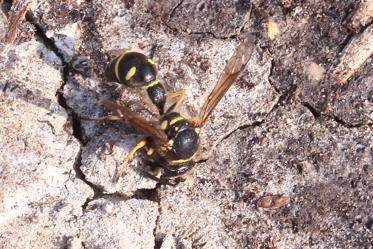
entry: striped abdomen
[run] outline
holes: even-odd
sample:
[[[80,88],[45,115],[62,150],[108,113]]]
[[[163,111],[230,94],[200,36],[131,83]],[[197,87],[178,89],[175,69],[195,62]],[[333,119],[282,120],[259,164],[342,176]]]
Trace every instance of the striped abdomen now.
[[[163,114],[164,110],[164,106],[166,99],[165,93],[165,89],[157,78],[157,71],[155,67],[155,63],[145,55],[141,53],[137,52],[130,51],[126,51],[121,55],[111,61],[106,70],[106,78],[111,81],[113,81],[129,86],[144,86],[151,100],[157,107],[160,113]]]

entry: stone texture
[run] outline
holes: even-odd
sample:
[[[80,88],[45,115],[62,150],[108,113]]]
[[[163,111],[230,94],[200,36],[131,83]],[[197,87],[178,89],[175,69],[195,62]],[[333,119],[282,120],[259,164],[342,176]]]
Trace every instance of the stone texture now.
[[[0,140],[4,146],[0,149],[0,176],[2,187],[0,194],[0,248],[368,248],[372,247],[373,140],[372,121],[373,86],[371,58],[366,61],[343,86],[329,83],[329,70],[339,63],[339,54],[357,33],[349,29],[349,20],[359,5],[356,1],[265,1],[107,1],[33,1],[30,14],[20,27],[17,38],[11,46],[0,43]],[[95,124],[94,119],[109,113],[98,102],[101,97],[109,98],[128,106],[149,120],[157,121],[158,115],[143,90],[124,87],[105,80],[102,73],[116,50],[124,48],[139,48],[156,61],[160,79],[169,91],[184,91],[188,96],[180,111],[188,116],[196,115],[239,41],[248,32],[255,34],[256,44],[252,57],[242,75],[223,98],[202,131],[202,144],[195,168],[181,179],[175,187],[161,185],[143,175],[147,169],[141,153],[132,160],[127,174],[116,183],[112,182],[113,173],[135,142],[143,137],[133,127],[117,122]],[[261,208],[257,201],[267,195],[284,195],[290,198],[289,204],[276,209]],[[269,39],[266,32],[268,20],[275,22],[280,32]],[[0,15],[0,36],[4,37],[7,26],[6,15]],[[1,3],[5,14],[10,2]]]
[[[93,192],[88,185],[76,177],[74,170],[79,143],[72,135],[72,130],[67,124],[67,115],[65,111],[57,102],[55,93],[62,83],[61,74],[59,68],[61,61],[40,42],[32,41],[17,45],[5,47],[1,54],[0,74],[0,81],[2,92],[0,96],[2,118],[0,122],[1,129],[0,138],[2,142],[1,157],[1,203],[0,207],[1,215],[1,235],[0,244],[2,248],[39,248],[51,247],[59,243],[58,238],[70,233],[72,220],[83,213],[82,206],[88,197],[93,197]]]
[[[90,202],[86,213],[80,218],[81,228],[79,238],[84,244],[84,248],[154,248],[155,239],[154,241],[153,231],[158,213],[158,207],[157,203],[145,200],[138,200],[134,199],[126,201],[114,199],[99,199]]]

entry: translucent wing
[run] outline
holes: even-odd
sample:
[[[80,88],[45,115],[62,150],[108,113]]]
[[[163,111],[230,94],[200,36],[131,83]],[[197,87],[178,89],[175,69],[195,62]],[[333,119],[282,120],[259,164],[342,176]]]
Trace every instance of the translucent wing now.
[[[133,127],[146,135],[148,135],[152,137],[156,142],[160,144],[164,144],[167,143],[168,139],[166,134],[159,128],[155,126],[146,120],[137,115],[136,113],[125,107],[117,104],[116,103],[106,99],[101,99],[101,103],[108,109],[113,112],[116,116],[120,117],[123,121],[130,123]]]
[[[235,81],[240,73],[244,68],[251,56],[253,50],[254,44],[253,38],[254,37],[250,36],[241,42],[228,62],[228,63],[221,74],[218,81],[216,85],[210,94],[207,98],[204,104],[201,109],[200,113],[198,117],[198,122],[200,126],[203,126],[208,118],[211,114],[214,109],[224,95],[230,87]]]

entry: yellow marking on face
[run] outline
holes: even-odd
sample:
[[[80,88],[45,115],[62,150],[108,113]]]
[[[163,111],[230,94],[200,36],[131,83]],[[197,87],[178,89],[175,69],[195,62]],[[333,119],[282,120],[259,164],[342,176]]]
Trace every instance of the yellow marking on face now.
[[[196,128],[194,129],[197,134],[201,133],[200,132],[200,128]]]
[[[177,127],[175,127],[175,131],[177,131],[181,128],[179,126]]]
[[[169,149],[165,146],[160,146],[160,148],[163,152],[167,152]]]
[[[196,153],[194,154],[190,157],[186,159],[173,160],[169,162],[171,163],[169,164],[173,165],[182,164],[187,162],[191,160],[192,160]]]
[[[148,62],[153,65],[156,63],[151,59],[148,59]]]
[[[149,84],[145,86],[146,88],[147,89],[156,85],[159,84],[160,80],[155,80],[149,83]]]
[[[161,128],[162,130],[166,130],[168,126],[168,122],[169,121],[165,120],[161,123]]]
[[[181,116],[179,116],[175,118],[170,121],[170,126],[171,126],[177,122],[181,120],[184,120],[185,118]]]
[[[117,58],[115,62],[115,75],[118,81],[121,82],[119,74],[119,65],[121,61],[127,52],[125,52]]]
[[[167,144],[169,147],[169,148],[173,146],[174,142],[174,140],[172,139],[168,141]]]
[[[153,154],[154,152],[154,148],[150,147],[152,148],[149,148],[147,151],[147,155],[149,156]]]
[[[125,77],[126,82],[127,81],[131,79],[135,74],[137,70],[137,69],[136,67],[132,67],[127,73]]]

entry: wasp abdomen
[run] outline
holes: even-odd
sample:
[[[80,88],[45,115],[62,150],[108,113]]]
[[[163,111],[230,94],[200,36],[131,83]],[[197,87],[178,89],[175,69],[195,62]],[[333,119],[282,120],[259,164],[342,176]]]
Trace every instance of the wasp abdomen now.
[[[106,71],[106,76],[109,80],[113,80],[120,83],[131,86],[143,86],[148,84],[156,79],[156,69],[153,61],[143,54],[138,52],[126,52],[121,55],[113,60],[109,65]]]
[[[153,103],[158,109],[161,115],[164,111],[164,107],[166,100],[166,93],[164,87],[156,77],[157,73],[154,62],[145,55],[141,53],[132,51],[126,51],[121,55],[114,59],[108,66],[106,70],[106,78],[111,81],[115,81],[128,86],[145,86],[148,94],[150,98]]]

